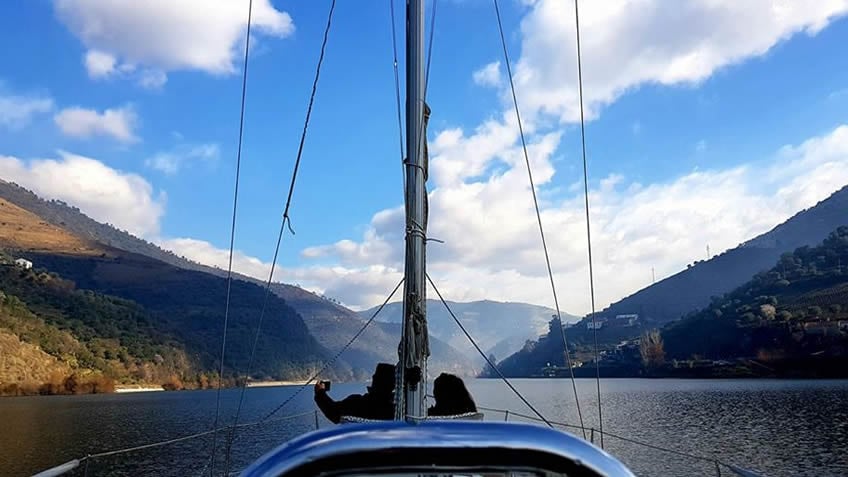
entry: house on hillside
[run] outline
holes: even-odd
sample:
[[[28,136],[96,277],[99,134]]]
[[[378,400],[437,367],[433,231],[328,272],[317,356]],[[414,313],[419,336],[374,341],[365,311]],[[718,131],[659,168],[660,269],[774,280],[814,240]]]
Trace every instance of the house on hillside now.
[[[34,264],[30,261],[23,258],[17,258],[14,263],[19,267],[25,269],[31,269],[33,265]]]
[[[839,333],[840,328],[837,322],[832,322],[819,320],[804,323],[804,333],[807,335],[833,335]]]
[[[615,322],[621,326],[626,326],[628,327],[636,325],[639,319],[639,314],[620,314],[615,316]]]

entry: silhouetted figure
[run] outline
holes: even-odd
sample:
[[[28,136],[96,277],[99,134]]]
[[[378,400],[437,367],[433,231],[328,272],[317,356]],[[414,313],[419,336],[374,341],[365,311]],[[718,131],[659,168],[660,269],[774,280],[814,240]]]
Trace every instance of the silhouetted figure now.
[[[446,416],[477,412],[476,405],[469,392],[466,388],[462,379],[452,374],[442,373],[434,382],[433,393],[436,401],[435,405],[429,408],[428,413],[429,416]]]
[[[340,401],[335,401],[328,395],[321,381],[315,385],[315,391],[314,400],[325,416],[334,423],[339,423],[343,415],[368,419],[389,420],[394,419],[394,402],[393,395],[395,383],[395,366],[387,363],[379,363],[373,373],[371,386],[366,387],[368,391],[365,395],[353,394]]]

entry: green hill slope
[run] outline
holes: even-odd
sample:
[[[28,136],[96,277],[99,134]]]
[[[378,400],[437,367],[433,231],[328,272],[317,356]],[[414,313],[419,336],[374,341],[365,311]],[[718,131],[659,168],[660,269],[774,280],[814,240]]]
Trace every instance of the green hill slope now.
[[[715,300],[703,310],[667,327],[663,332],[665,353],[668,358],[687,359],[694,356],[717,359],[732,357],[749,357],[787,365],[786,361],[798,360],[810,357],[848,357],[848,226],[842,226],[816,247],[801,247],[782,256],[776,265],[769,270],[758,274],[750,281],[720,299]]]
[[[5,256],[0,265],[0,332],[5,334],[4,365],[0,371],[0,391],[9,394],[40,392],[49,393],[84,391],[75,389],[44,388],[45,385],[63,385],[68,377],[87,382],[97,377],[106,378],[105,382],[162,384],[175,380],[198,384],[201,380],[200,368],[179,342],[156,328],[154,318],[140,306],[128,300],[77,289],[73,283],[53,273],[23,269],[10,264]]]

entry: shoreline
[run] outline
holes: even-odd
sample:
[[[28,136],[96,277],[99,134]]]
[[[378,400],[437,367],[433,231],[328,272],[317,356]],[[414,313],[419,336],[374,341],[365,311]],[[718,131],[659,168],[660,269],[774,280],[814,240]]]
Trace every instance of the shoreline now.
[[[250,388],[257,387],[268,387],[291,386],[300,386],[304,385],[309,381],[305,380],[287,380],[283,381],[266,381],[248,382],[246,387]]]
[[[115,394],[127,393],[150,392],[154,392],[165,391],[164,387],[160,385],[116,385],[114,391]]]

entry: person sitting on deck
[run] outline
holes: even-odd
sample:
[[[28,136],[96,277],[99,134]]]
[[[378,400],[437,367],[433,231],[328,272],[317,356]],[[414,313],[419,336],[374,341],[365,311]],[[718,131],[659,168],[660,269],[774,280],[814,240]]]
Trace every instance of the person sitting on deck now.
[[[342,416],[348,416],[368,419],[383,420],[390,420],[394,418],[394,399],[393,395],[395,384],[395,366],[387,363],[379,363],[373,373],[371,386],[366,387],[368,391],[365,395],[353,394],[340,401],[335,401],[329,396],[322,382],[316,383],[314,390],[314,400],[327,419],[334,423],[340,423]]]
[[[477,412],[476,405],[465,385],[462,379],[452,374],[443,373],[438,376],[434,382],[433,392],[436,404],[428,409],[428,416],[447,416],[458,415]]]

